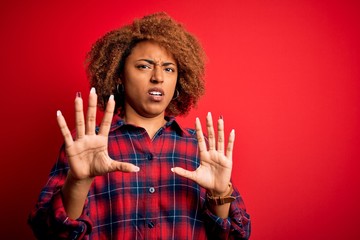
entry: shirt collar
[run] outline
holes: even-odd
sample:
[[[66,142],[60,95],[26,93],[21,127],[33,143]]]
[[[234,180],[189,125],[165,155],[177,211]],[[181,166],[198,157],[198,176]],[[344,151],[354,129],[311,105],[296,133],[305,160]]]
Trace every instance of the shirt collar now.
[[[191,136],[191,135],[188,130],[184,128],[177,122],[175,117],[170,117],[166,116],[165,118],[167,121],[167,122],[164,127],[165,129],[168,128],[173,128],[179,135],[184,136]],[[114,115],[112,120],[112,124],[110,130],[110,131],[114,131],[119,128],[127,126],[127,125],[123,119],[118,115]]]

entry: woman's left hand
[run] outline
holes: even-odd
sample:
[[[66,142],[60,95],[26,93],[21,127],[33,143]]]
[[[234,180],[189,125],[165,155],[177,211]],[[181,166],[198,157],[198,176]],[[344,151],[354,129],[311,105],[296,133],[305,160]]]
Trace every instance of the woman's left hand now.
[[[231,176],[232,168],[232,155],[235,136],[234,130],[231,131],[226,149],[225,150],[224,129],[224,122],[221,117],[218,121],[218,132],[217,145],[216,142],[216,138],[211,113],[208,113],[206,120],[207,126],[208,139],[209,147],[207,148],[200,121],[197,117],[196,120],[196,132],[199,145],[200,165],[195,171],[189,171],[179,167],[172,168],[171,170],[175,173],[186,178],[193,180],[208,191],[214,196],[222,196],[227,193]]]

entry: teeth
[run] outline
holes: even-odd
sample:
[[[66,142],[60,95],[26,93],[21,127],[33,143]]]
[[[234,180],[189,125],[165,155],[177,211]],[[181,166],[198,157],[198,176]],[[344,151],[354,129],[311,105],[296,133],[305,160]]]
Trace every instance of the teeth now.
[[[161,96],[162,95],[161,92],[153,91],[148,94],[152,95]]]

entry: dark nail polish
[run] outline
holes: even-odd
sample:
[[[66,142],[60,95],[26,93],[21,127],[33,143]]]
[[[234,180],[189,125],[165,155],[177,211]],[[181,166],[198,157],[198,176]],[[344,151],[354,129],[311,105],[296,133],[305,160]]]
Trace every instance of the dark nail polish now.
[[[81,98],[81,92],[76,92],[76,97]]]

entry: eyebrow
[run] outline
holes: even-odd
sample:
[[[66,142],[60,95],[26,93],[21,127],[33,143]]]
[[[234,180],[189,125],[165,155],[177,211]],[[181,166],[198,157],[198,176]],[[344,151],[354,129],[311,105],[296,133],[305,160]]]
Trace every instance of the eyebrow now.
[[[158,65],[154,60],[148,59],[140,59],[136,61],[144,61],[150,64],[154,65]],[[172,62],[165,62],[161,65],[163,66],[167,66],[172,65],[176,66],[176,64]]]

